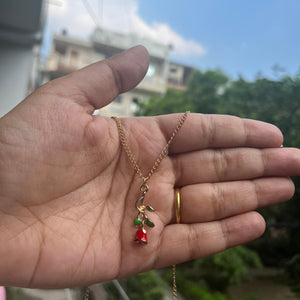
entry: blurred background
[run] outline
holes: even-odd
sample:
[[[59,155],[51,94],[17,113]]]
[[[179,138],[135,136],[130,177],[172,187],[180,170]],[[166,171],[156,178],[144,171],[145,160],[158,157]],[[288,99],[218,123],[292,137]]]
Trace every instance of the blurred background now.
[[[116,0],[0,0],[0,118],[40,85],[97,61],[102,60],[137,44],[142,44],[149,50],[150,64],[146,77],[135,89],[116,98],[111,104],[95,113],[104,116],[116,115],[122,117],[137,115],[153,115],[186,111],[222,114],[229,114],[271,122],[281,129],[285,136],[284,147],[300,147],[300,43],[299,32],[300,2],[296,0],[226,1]],[[296,186],[295,196],[289,202],[260,210],[267,222],[267,230],[261,238],[244,246],[240,246],[215,255],[177,266],[178,299],[227,300],[300,300],[300,178],[293,178]],[[92,286],[91,299],[144,299],[149,300],[172,299],[172,276],[170,267],[102,284]],[[83,299],[84,288],[57,290],[35,290],[6,287],[7,299]]]

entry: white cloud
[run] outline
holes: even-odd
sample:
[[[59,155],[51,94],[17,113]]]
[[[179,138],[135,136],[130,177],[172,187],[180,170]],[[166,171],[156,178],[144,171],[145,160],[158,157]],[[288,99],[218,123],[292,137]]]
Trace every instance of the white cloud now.
[[[155,22],[151,25],[148,25],[135,11],[131,16],[133,24],[133,31],[144,37],[149,38],[158,42],[166,44],[171,44],[174,48],[174,55],[185,56],[203,56],[206,52],[204,48],[201,44],[197,42],[192,40],[188,40],[181,36],[177,33],[167,24],[159,23]]]
[[[138,5],[137,0],[108,0],[104,1],[90,0],[60,0],[62,6],[49,5],[49,24],[50,30],[54,33],[58,33],[63,29],[67,29],[70,35],[85,39],[89,37],[96,25],[93,19],[97,19],[99,25],[109,29],[125,33],[132,32],[137,34],[145,38],[150,39],[165,44],[173,44],[173,56],[198,57],[204,55],[206,52],[204,48],[199,42],[185,38],[176,32],[167,24],[155,22],[151,24],[146,23],[138,14]],[[86,1],[91,9],[91,13],[94,18],[88,14],[86,6]]]
[[[95,27],[95,23],[88,13],[82,2],[77,0],[69,1],[71,0],[62,0],[58,3],[61,3],[61,5],[49,5],[48,20],[49,26],[52,33],[60,33],[65,28],[71,36],[87,39],[92,31]]]

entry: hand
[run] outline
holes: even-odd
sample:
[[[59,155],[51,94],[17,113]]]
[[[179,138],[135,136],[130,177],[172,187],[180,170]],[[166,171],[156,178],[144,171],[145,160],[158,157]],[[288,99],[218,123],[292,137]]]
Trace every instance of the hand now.
[[[212,254],[259,237],[264,231],[265,225],[261,215],[252,211],[259,207],[280,202],[291,198],[295,189],[288,175],[300,175],[300,155],[297,149],[278,148],[282,143],[282,136],[279,130],[272,125],[252,120],[245,120],[230,116],[190,114],[170,148],[170,156],[166,157],[149,182],[150,189],[144,200],[157,210],[150,215],[156,227],[148,230],[149,245],[139,245],[134,242],[135,229],[133,223],[136,214],[135,201],[140,196],[139,189],[142,182],[133,169],[119,141],[119,134],[114,120],[92,115],[93,111],[106,105],[122,93],[136,86],[146,73],[149,57],[143,47],[136,47],[117,56],[95,64],[49,83],[41,87],[0,120],[0,284],[46,288],[60,288],[84,285],[114,279]],[[180,117],[176,114],[156,117],[129,118],[122,121],[130,147],[145,175],[150,170],[157,156],[165,145]],[[175,224],[174,207],[174,186],[181,186],[182,224]]]

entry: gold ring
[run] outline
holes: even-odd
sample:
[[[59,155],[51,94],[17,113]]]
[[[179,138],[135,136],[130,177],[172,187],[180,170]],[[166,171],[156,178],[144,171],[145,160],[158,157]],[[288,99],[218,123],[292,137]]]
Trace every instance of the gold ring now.
[[[174,193],[175,191],[175,209],[176,223],[179,224],[180,222],[180,199],[181,201],[180,194],[180,190],[179,188],[175,188]]]

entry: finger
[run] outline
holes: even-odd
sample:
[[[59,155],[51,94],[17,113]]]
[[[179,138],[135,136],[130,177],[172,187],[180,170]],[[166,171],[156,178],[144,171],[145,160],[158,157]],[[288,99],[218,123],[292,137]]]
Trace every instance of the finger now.
[[[265,229],[265,223],[262,217],[257,212],[251,212],[232,217],[219,221],[197,224],[175,224],[166,227],[162,235],[160,246],[156,261],[153,267],[155,268],[159,268],[213,254],[224,250],[250,241],[262,235]]]
[[[176,178],[176,185],[181,186],[200,183],[242,180],[251,179],[266,176],[279,176],[283,177],[300,175],[300,150],[295,148],[268,148],[264,149],[242,148],[228,149],[204,150],[185,154],[177,155],[172,157],[174,171]]]
[[[97,109],[106,105],[116,98],[121,93],[123,93],[133,88],[142,80],[146,73],[149,63],[149,56],[147,50],[142,46],[137,46],[110,58],[88,66],[82,69],[72,73],[62,78],[55,80],[43,89],[50,88],[52,93],[58,90],[60,94],[64,91],[68,97],[72,96],[74,100],[83,105],[91,105],[93,109]]]
[[[173,154],[210,148],[253,147],[261,148],[268,147],[278,147],[282,145],[283,137],[279,129],[273,125],[259,121],[238,118],[238,117],[223,115],[215,115],[189,114],[186,120],[171,146],[170,153]],[[167,140],[168,140],[172,133],[180,115],[157,116],[157,118],[159,125]]]
[[[213,221],[244,213],[266,206],[289,200],[293,196],[295,188],[291,179],[287,178],[265,178],[249,181],[243,181],[222,183],[206,184],[201,184],[186,186],[180,189],[181,203],[181,223],[193,223]],[[172,212],[170,213],[173,224],[175,222],[175,212],[173,200],[167,211]]]

